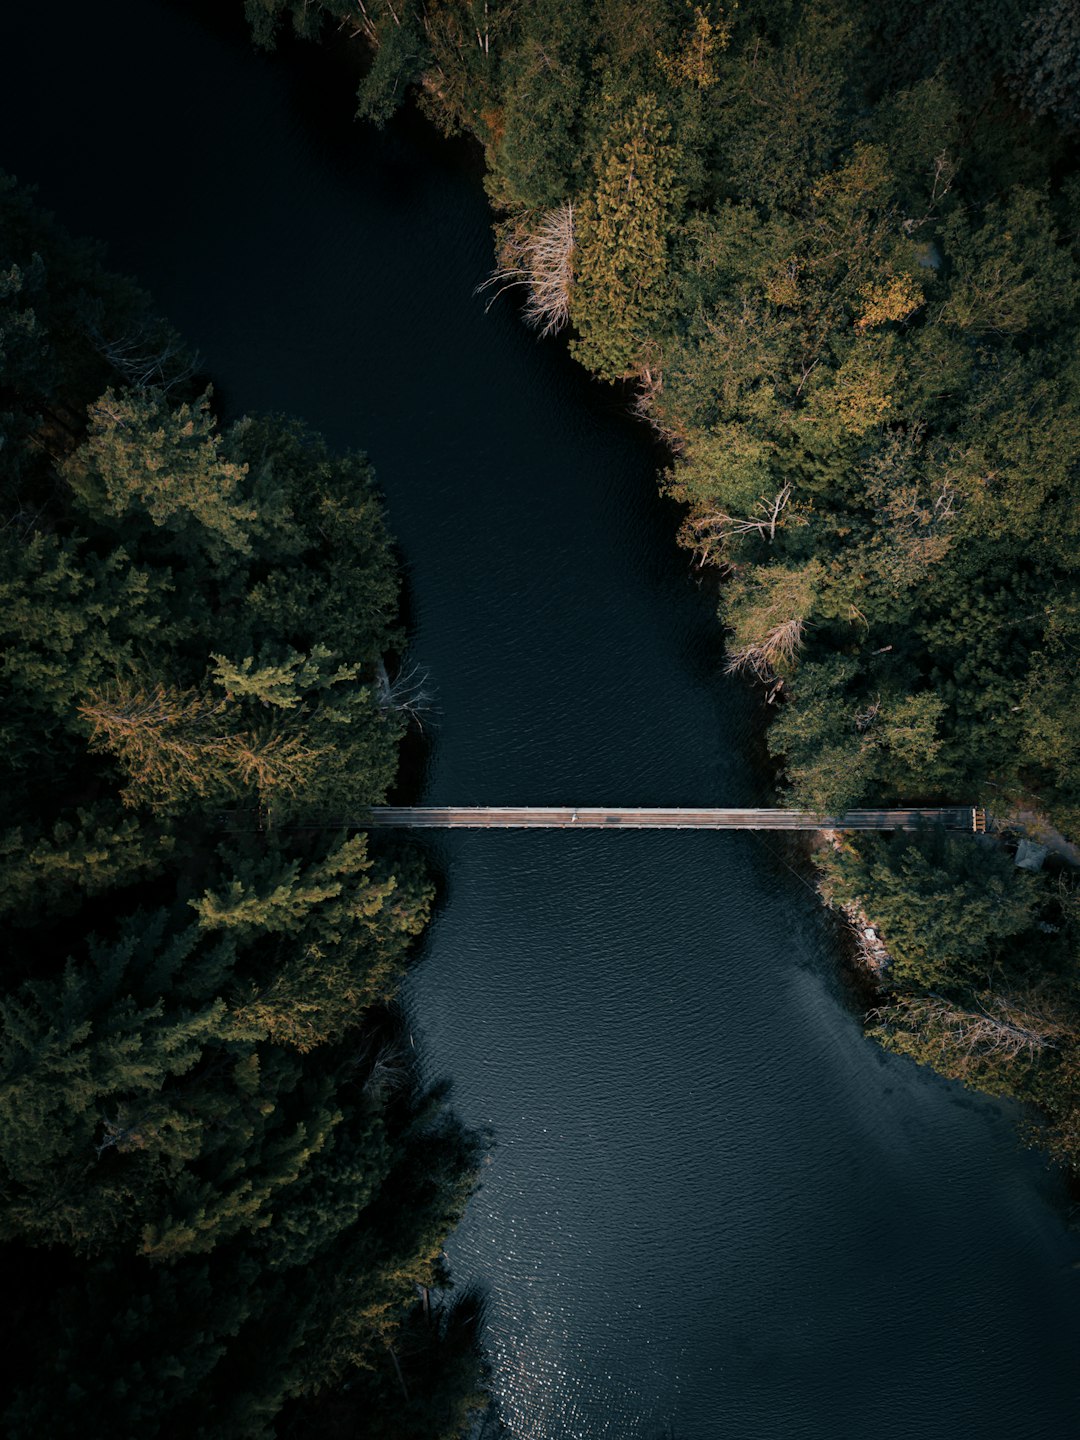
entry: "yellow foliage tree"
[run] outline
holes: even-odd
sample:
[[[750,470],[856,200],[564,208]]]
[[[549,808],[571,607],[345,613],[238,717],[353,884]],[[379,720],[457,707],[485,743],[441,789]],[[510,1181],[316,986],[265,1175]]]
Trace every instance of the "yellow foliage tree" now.
[[[580,336],[576,349],[583,364],[606,378],[619,379],[640,373],[649,339],[657,333],[664,313],[662,286],[666,272],[669,221],[677,196],[677,149],[671,139],[672,125],[653,95],[643,95],[613,122],[598,157],[595,189],[578,209],[577,242],[574,254],[575,285],[571,293],[571,314]]]
[[[900,273],[874,278],[860,287],[859,296],[863,303],[861,312],[855,322],[857,328],[864,329],[891,322],[900,322],[911,316],[924,302],[924,296],[918,281],[912,276]]]
[[[693,21],[680,49],[672,57],[657,51],[657,60],[662,71],[670,83],[678,87],[695,87],[701,90],[708,89],[719,80],[719,71],[716,56],[728,47],[731,34],[731,24],[722,11],[718,20],[712,21],[701,7],[696,5],[692,7]]]
[[[104,691],[91,693],[77,708],[91,730],[90,749],[114,755],[129,778],[122,794],[125,804],[173,805],[181,802],[220,799],[253,789],[263,801],[273,795],[296,794],[309,780],[322,751],[310,743],[302,730],[271,726],[261,731],[229,725],[228,702],[159,683],[146,689],[123,679]]]

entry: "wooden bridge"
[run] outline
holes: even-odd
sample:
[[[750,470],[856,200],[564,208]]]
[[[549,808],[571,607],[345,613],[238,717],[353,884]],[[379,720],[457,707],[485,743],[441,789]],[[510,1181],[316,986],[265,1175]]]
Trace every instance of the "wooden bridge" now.
[[[789,809],[498,807],[373,807],[365,818],[347,823],[358,828],[395,827],[424,828],[668,828],[824,830],[913,830],[923,825],[939,825],[949,830],[981,833],[985,828],[985,811],[978,806],[940,808],[853,810],[834,816]]]

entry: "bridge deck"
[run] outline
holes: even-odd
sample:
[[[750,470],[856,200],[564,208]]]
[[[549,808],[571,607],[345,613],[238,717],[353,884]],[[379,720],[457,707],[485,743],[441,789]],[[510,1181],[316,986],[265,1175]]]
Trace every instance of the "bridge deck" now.
[[[431,828],[570,828],[710,828],[809,830],[837,829],[856,830],[912,830],[923,824],[939,824],[950,830],[977,831],[982,812],[973,806],[930,809],[854,810],[832,817],[799,810],[773,809],[545,807],[373,807],[366,818],[353,822],[360,828],[390,827]]]

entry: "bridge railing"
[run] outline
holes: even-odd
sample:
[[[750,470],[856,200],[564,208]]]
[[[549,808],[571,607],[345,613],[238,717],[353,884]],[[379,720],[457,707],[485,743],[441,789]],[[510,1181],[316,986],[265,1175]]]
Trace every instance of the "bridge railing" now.
[[[985,830],[985,813],[978,807],[966,806],[954,807],[850,810],[834,816],[794,809],[772,808],[727,809],[700,807],[485,807],[381,806],[348,823],[357,828],[405,827],[418,828],[710,828],[810,830],[913,830],[927,825],[968,832]]]

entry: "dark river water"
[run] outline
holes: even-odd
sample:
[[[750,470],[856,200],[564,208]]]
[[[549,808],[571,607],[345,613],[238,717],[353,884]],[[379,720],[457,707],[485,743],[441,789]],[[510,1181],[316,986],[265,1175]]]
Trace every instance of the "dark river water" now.
[[[836,978],[837,960],[815,898],[760,839],[740,833],[457,833],[431,843],[444,897],[407,995],[415,1042],[429,1073],[451,1076],[460,1113],[495,1137],[483,1184],[449,1250],[458,1277],[490,1288],[487,1340],[505,1424],[519,1440],[676,1435],[681,1440],[892,1440],[1080,1434],[1074,1362],[1078,1242],[1063,1229],[1061,1185],[1038,1156],[1019,1147],[1012,1115],[868,1044]],[[487,313],[472,291],[492,265],[485,197],[465,158],[412,117],[379,134],[351,125],[350,86],[313,52],[255,57],[223,0],[215,29],[186,7],[126,0],[64,4],[7,7],[1,30],[0,163],[29,182],[72,229],[108,239],[114,265],[137,276],[202,354],[228,413],[270,408],[303,415],[339,446],[366,447],[379,471],[408,573],[413,659],[429,671],[436,702],[423,798],[430,803],[746,804],[765,793],[751,759],[755,711],[740,691],[718,677],[718,636],[709,601],[672,542],[676,518],[657,500],[649,439],[552,344],[538,345],[504,301]]]

